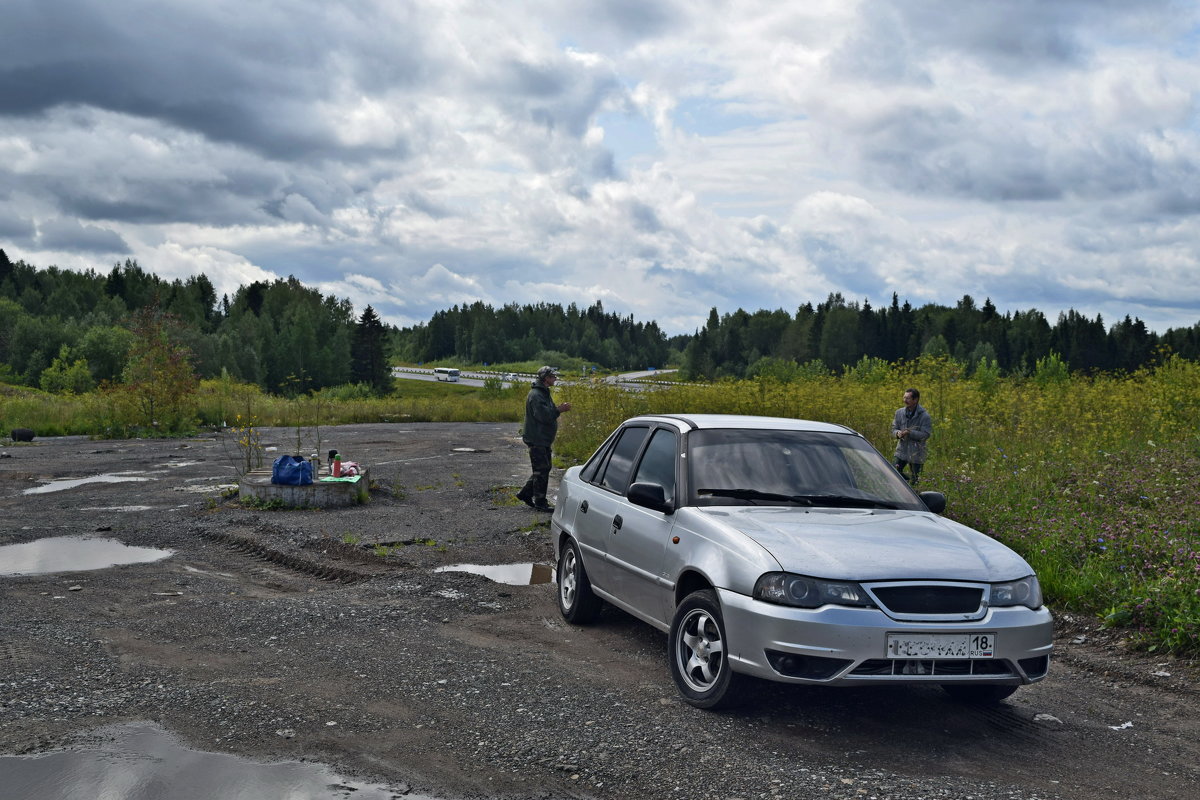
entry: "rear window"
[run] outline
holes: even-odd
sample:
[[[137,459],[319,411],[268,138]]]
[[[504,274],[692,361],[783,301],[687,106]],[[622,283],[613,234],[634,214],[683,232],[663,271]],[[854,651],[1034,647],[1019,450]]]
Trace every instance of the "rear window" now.
[[[618,493],[624,493],[630,481],[630,475],[633,463],[649,430],[649,427],[631,426],[624,429],[615,443],[599,481],[599,485]]]

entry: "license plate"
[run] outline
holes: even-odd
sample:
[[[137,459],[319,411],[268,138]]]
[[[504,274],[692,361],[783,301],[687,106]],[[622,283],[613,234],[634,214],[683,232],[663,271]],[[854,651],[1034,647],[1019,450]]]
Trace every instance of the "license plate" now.
[[[889,634],[887,638],[887,657],[893,659],[982,659],[994,657],[996,642],[996,632],[963,634]]]

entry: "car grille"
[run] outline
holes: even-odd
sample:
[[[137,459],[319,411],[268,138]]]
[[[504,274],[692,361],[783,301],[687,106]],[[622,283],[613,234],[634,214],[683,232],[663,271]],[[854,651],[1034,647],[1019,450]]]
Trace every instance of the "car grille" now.
[[[895,614],[972,614],[979,611],[983,596],[983,587],[976,586],[922,584],[905,584],[890,586],[871,586],[871,592],[884,609]]]
[[[853,676],[887,676],[908,677],[925,675],[934,676],[969,676],[1012,677],[1018,674],[1009,661],[1001,659],[934,659],[930,660],[874,659],[862,663],[849,674]]]

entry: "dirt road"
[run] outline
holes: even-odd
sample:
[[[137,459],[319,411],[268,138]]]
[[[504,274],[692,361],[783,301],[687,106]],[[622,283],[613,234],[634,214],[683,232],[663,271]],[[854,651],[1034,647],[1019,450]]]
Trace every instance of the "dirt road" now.
[[[547,518],[509,499],[528,471],[515,425],[503,424],[353,425],[323,430],[324,446],[370,466],[374,487],[369,504],[337,511],[255,511],[220,495],[234,480],[232,445],[213,435],[182,441],[99,441],[67,436],[3,448],[0,460],[0,546],[79,534],[174,551],[164,560],[92,571],[0,578],[0,752],[29,753],[66,745],[107,722],[157,721],[196,748],[271,758],[311,758],[355,774],[440,797],[603,798],[1190,798],[1200,794],[1200,696],[1195,665],[1128,652],[1089,622],[1062,617],[1051,677],[990,710],[955,704],[934,687],[833,690],[763,685],[744,708],[714,715],[680,703],[666,668],[664,636],[611,608],[589,629],[570,628],[557,615],[552,584],[512,585],[441,567],[465,564],[551,563]],[[273,428],[263,439],[279,453],[294,449],[295,431]],[[51,480],[98,476],[143,480],[51,484]],[[368,546],[386,545],[383,558]]]

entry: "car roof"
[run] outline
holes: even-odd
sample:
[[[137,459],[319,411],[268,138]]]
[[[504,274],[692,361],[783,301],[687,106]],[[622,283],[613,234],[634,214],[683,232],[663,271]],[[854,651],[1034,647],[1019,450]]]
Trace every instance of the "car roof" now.
[[[633,418],[626,421],[670,421],[682,429],[726,429],[731,428],[773,430],[792,430],[852,434],[857,435],[855,431],[843,425],[802,419],[749,415],[711,414],[650,414]]]

